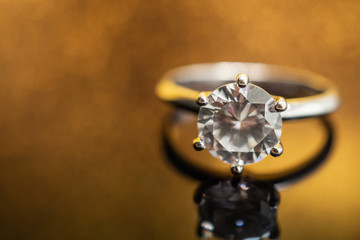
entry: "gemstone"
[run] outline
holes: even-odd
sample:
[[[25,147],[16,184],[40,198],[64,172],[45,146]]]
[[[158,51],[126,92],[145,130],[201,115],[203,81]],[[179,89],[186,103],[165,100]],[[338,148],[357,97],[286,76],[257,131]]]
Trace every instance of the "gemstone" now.
[[[248,164],[258,162],[268,155],[274,146],[279,142],[282,126],[282,119],[280,113],[275,110],[276,100],[263,89],[253,84],[249,84],[245,87],[241,88],[235,83],[231,83],[222,86],[211,93],[208,98],[208,104],[200,108],[198,119],[198,128],[200,139],[205,142],[206,147],[212,155],[219,158],[223,161],[232,164]]]

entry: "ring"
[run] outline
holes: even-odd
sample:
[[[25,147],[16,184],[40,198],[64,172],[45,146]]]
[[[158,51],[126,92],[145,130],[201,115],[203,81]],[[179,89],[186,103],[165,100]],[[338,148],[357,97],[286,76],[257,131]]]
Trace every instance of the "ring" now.
[[[283,152],[283,147],[280,140],[282,129],[282,121],[287,120],[321,116],[328,114],[336,110],[339,105],[339,97],[335,86],[326,78],[311,72],[286,67],[257,63],[238,63],[223,62],[219,63],[199,64],[181,67],[165,73],[157,86],[156,91],[159,98],[171,103],[180,108],[187,109],[198,113],[198,137],[193,141],[193,145],[196,150],[208,149],[213,156],[231,165],[231,172],[235,175],[241,174],[245,165],[255,163],[260,161],[270,154],[275,157],[280,156]]]

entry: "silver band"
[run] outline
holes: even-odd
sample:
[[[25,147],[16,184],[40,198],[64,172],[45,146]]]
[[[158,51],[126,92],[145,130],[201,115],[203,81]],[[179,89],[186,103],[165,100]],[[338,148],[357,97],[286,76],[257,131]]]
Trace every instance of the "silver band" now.
[[[338,93],[334,85],[326,78],[312,72],[286,67],[257,63],[247,63],[222,62],[216,63],[197,64],[181,67],[170,71],[166,73],[158,84],[156,90],[157,94],[161,99],[172,103],[181,108],[185,108],[194,111],[199,111],[199,106],[194,102],[200,91],[212,91],[224,84],[235,81],[236,74],[245,73],[250,76],[251,82],[263,88],[271,94],[285,97],[288,104],[287,110],[281,113],[282,119],[293,119],[319,116],[328,114],[336,110],[339,105],[339,98]]]

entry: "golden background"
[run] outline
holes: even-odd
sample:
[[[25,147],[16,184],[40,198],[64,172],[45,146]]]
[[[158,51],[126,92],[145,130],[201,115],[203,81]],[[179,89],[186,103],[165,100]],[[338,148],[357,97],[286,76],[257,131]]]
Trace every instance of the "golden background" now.
[[[154,93],[154,86],[163,72],[175,66],[199,62],[234,61],[264,62],[307,69],[326,76],[338,85],[342,99],[342,107],[331,117],[336,129],[336,142],[330,159],[318,172],[282,193],[278,216],[282,239],[357,239],[360,235],[359,225],[360,209],[359,139],[360,19],[360,1],[241,1],[237,0],[177,1],[102,1],[0,0],[0,233],[0,239],[196,239],[197,208],[193,200],[193,193],[199,183],[182,175],[165,161],[161,141],[163,118],[171,108],[157,99]],[[288,159],[303,147],[315,145],[311,138],[300,140],[295,138],[302,128],[291,127],[293,132],[287,132],[289,141],[293,143],[282,161]]]

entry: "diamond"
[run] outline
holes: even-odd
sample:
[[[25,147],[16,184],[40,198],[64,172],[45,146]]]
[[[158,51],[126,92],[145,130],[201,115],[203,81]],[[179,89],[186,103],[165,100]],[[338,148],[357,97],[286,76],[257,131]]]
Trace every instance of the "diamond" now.
[[[239,163],[248,164],[257,162],[265,158],[279,141],[282,127],[282,119],[280,113],[275,110],[276,102],[264,89],[250,83],[241,89],[236,83],[231,83],[222,86],[211,93],[208,98],[208,103],[200,108],[198,119],[198,128],[200,139],[205,143],[206,147],[212,155],[227,163],[234,164]]]

